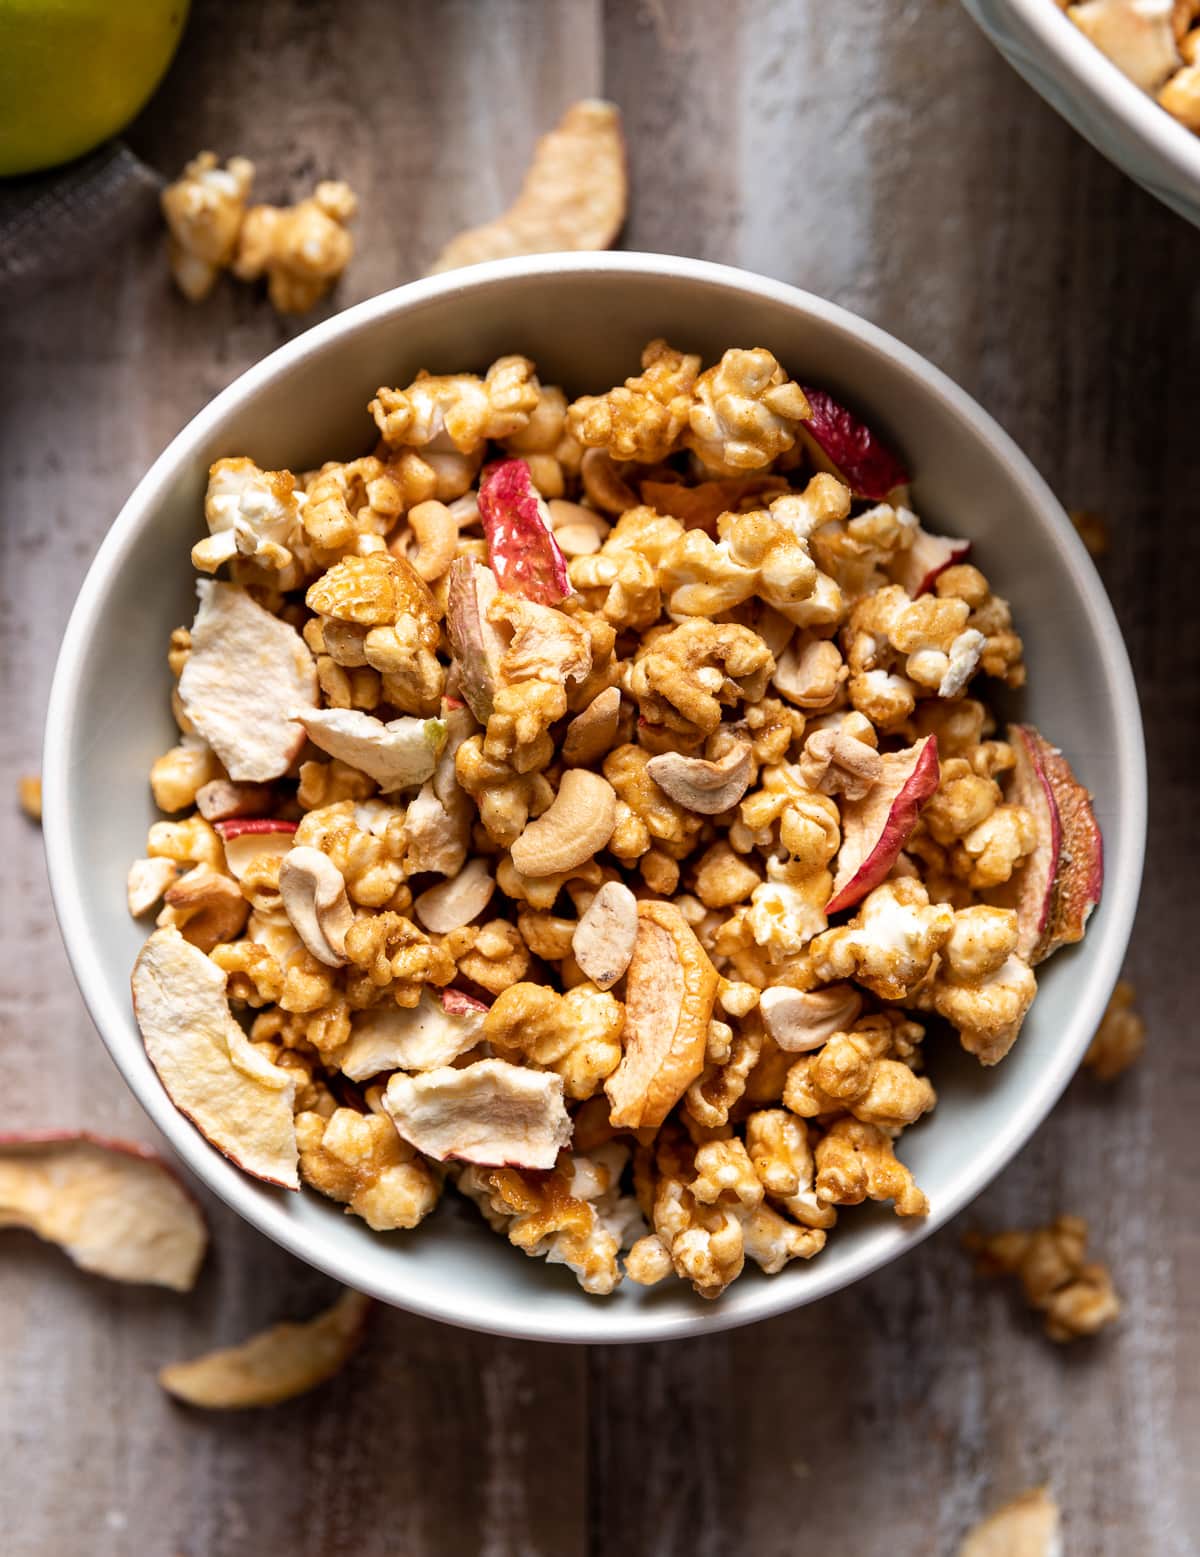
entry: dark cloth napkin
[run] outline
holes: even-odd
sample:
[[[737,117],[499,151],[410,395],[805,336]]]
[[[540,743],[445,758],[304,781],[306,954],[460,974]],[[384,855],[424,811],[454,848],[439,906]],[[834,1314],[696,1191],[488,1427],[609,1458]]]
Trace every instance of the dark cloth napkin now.
[[[0,180],[0,303],[93,264],[99,251],[153,218],[163,179],[119,141],[111,142],[66,167],[35,175]]]

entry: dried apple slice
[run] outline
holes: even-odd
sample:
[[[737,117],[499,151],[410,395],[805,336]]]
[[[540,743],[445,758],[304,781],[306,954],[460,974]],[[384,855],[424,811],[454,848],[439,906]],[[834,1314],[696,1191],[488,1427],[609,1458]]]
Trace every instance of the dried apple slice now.
[[[315,663],[301,636],[289,624],[257,604],[243,588],[206,579],[197,585],[200,605],[191,628],[191,647],[177,686],[184,713],[220,758],[230,779],[240,782],[264,782],[284,775],[304,745],[304,731],[293,715],[297,708],[315,708],[319,699]]]
[[[207,1244],[207,1230],[200,1208],[168,1166],[155,1152],[137,1143],[106,1138],[93,1134],[49,1131],[0,1135],[0,1227],[20,1227],[60,1246],[81,1269],[118,1281],[156,1284],[180,1291],[192,1290]]]
[[[172,1101],[213,1146],[255,1178],[293,1190],[299,1187],[293,1105],[297,1074],[274,1066],[253,1047],[229,1010],[224,973],[172,926],[156,931],[141,948],[131,980],[134,1010],[148,1055]]]
[[[918,526],[916,534],[911,547],[897,554],[888,571],[891,580],[900,585],[912,599],[932,589],[939,575],[948,568],[965,560],[970,553],[971,543],[965,540],[933,534]]]
[[[382,1104],[402,1137],[435,1161],[462,1160],[484,1165],[553,1169],[559,1151],[571,1142],[572,1124],[565,1108],[562,1077],[547,1071],[537,1071],[496,1059],[486,1059],[461,1068],[441,1067],[413,1077],[397,1071],[389,1080]]]
[[[857,496],[874,501],[884,501],[895,489],[907,486],[910,476],[897,456],[883,444],[869,427],[825,390],[801,386],[812,410],[810,418],[798,424],[796,430],[804,442],[818,470],[830,472]]]
[[[1065,757],[1030,725],[1011,725],[1007,733],[1016,759],[1005,798],[1028,809],[1034,819],[1038,843],[1005,887],[993,894],[994,900],[1017,911],[1019,936],[1017,954],[1031,965],[1039,964],[1064,944],[1078,942],[1083,936],[1088,918],[1099,901],[1103,885],[1103,846],[1088,790],[1077,781]]]
[[[457,235],[443,250],[431,270],[431,274],[491,259],[527,254],[605,249],[613,243],[625,219],[627,182],[620,112],[613,103],[588,98],[571,105],[554,131],[540,139],[518,198],[501,218]]]
[[[504,636],[488,619],[488,611],[498,592],[496,574],[465,556],[452,563],[448,577],[446,625],[453,656],[460,670],[463,695],[476,719],[485,724],[490,717],[502,659],[506,648]]]
[[[958,1557],[1063,1557],[1060,1512],[1046,1488],[1036,1488],[1021,1494],[974,1527],[966,1535],[958,1551]]]
[[[859,801],[842,801],[842,839],[832,894],[825,911],[829,915],[854,906],[885,878],[916,825],[920,808],[937,788],[940,773],[936,736],[926,736],[904,751],[883,755],[881,776]]]
[[[639,901],[636,940],[626,976],[626,1010],[622,1062],[605,1083],[613,1126],[633,1128],[658,1127],[704,1067],[708,1030],[719,980],[717,972],[680,910],[666,900]]]
[[[447,734],[444,720],[404,716],[385,723],[364,712],[348,709],[298,710],[297,717],[313,743],[332,756],[364,772],[378,784],[383,794],[421,785],[432,776]]]
[[[571,593],[566,560],[553,537],[548,509],[533,483],[527,462],[514,458],[494,462],[485,469],[480,482],[478,504],[489,551],[489,560],[500,589],[554,607]]]
[[[288,820],[269,818],[241,818],[215,823],[215,829],[223,841],[227,869],[236,880],[241,881],[251,861],[262,854],[281,859],[292,847],[297,824]]]
[[[337,1374],[361,1343],[373,1300],[347,1288],[333,1305],[310,1321],[281,1323],[259,1333],[239,1345],[210,1352],[192,1361],[163,1367],[158,1381],[169,1394],[190,1405],[213,1410],[242,1409],[274,1405],[310,1391]]]
[[[444,992],[440,1001],[425,992],[416,1008],[400,1008],[392,1004],[380,1005],[354,1015],[350,1039],[335,1057],[339,1069],[354,1082],[395,1070],[426,1071],[444,1068],[481,1042],[483,1019],[488,1007],[459,992]]]

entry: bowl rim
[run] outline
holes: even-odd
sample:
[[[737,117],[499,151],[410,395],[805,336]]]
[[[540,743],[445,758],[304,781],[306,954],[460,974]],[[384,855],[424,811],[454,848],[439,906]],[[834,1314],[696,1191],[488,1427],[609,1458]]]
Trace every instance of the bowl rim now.
[[[1168,164],[1172,171],[1188,182],[1197,205],[1193,220],[1200,221],[1200,136],[1186,128],[1135,83],[1050,0],[1004,0],[1046,50],[1058,58],[1092,100],[1122,121],[1140,142],[1146,153]]]
[[[998,1175],[1046,1116],[1073,1075],[1118,976],[1139,896],[1146,831],[1146,767],[1142,728],[1133,674],[1117,622],[1094,565],[1062,509],[1027,457],[982,407],[937,368],[891,335],[837,305],[782,282],[711,262],[664,255],[617,252],[543,255],[490,262],[406,284],[351,307],[287,342],[238,377],[183,427],[138,483],[101,542],[81,586],[67,625],[51,685],[44,744],[45,844],[52,898],[72,969],[87,1009],[118,1071],[176,1154],[204,1185],[253,1226],[309,1264],[398,1308],[465,1328],[522,1339],[615,1344],[689,1337],[756,1322],[828,1296],[877,1270],[940,1229]],[[175,473],[223,419],[253,399],[274,378],[356,330],[432,299],[565,272],[579,277],[621,275],[633,285],[643,278],[665,278],[700,286],[745,292],[821,322],[889,358],[924,392],[946,403],[969,435],[1005,462],[1038,520],[1054,537],[1095,631],[1100,650],[1096,677],[1128,737],[1115,754],[1117,789],[1129,798],[1119,857],[1110,851],[1106,864],[1104,921],[1088,942],[1102,976],[1090,981],[1074,1012],[1074,1044],[1060,1044],[1039,1078],[1041,1082],[981,1151],[966,1162],[956,1185],[917,1227],[888,1224],[888,1235],[822,1279],[819,1261],[804,1283],[762,1281],[735,1310],[716,1304],[699,1312],[609,1311],[584,1297],[566,1320],[540,1318],[535,1304],[516,1325],[488,1316],[486,1300],[452,1289],[434,1301],[410,1297],[374,1277],[374,1261],[348,1276],[346,1261],[318,1244],[289,1218],[279,1195],[262,1195],[262,1186],[229,1164],[172,1104],[150,1066],[133,1075],[123,1057],[132,1015],[112,991],[76,885],[68,774],[85,658],[112,581],[153,516]]]

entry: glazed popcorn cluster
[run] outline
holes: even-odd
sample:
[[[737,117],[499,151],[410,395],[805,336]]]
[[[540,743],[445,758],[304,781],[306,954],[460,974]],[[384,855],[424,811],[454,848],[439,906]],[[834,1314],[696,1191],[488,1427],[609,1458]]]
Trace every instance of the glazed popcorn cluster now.
[[[929,1205],[895,1146],[938,1100],[923,1058],[930,1024],[948,1028],[986,1066],[1005,1057],[1036,994],[1034,965],[1082,931],[1099,893],[1099,838],[1088,800],[1061,755],[1029,725],[998,729],[986,688],[1020,688],[1027,672],[1009,607],[958,543],[921,527],[898,459],[830,394],[794,382],[768,349],[730,350],[710,366],[658,340],[623,385],[571,401],[521,356],[376,392],[372,453],[297,474],[226,457],[211,468],[196,566],[200,609],[168,646],[180,740],[150,773],[160,819],[129,876],[130,912],[158,917],[133,973],[134,1002],[148,1052],[173,1100],[220,1150],[266,1182],[321,1191],[378,1230],[416,1228],[451,1184],[517,1249],[568,1266],[588,1293],[676,1276],[713,1299],[751,1263],[770,1273],[820,1252],[842,1209],[875,1199],[914,1219]]]
[[[240,281],[255,282],[265,277],[270,304],[281,314],[307,312],[331,289],[351,259],[355,247],[347,226],[357,212],[357,198],[346,182],[330,180],[319,182],[310,196],[287,208],[263,204],[247,206],[256,169],[249,159],[235,155],[222,167],[213,151],[203,151],[187,163],[179,178],[161,193],[161,207],[169,231],[168,258],[175,284],[190,302],[200,302],[211,293],[222,271],[228,270]]]
[[[1200,0],[1077,0],[1054,0],[1079,29],[1138,86],[1154,96],[1159,105],[1192,132],[1200,133]]]

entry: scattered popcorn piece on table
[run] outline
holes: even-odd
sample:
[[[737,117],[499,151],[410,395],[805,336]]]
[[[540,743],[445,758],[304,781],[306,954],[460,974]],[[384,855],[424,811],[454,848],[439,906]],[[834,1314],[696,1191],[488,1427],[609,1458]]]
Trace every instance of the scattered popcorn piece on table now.
[[[977,1271],[984,1275],[1016,1275],[1029,1305],[1044,1315],[1045,1330],[1050,1339],[1060,1343],[1096,1334],[1119,1317],[1121,1306],[1105,1264],[1085,1261],[1088,1231],[1086,1220],[1063,1214],[1048,1226],[1027,1231],[1013,1230],[990,1235],[968,1234],[964,1246],[977,1256]]]
[[[1098,1029],[1084,1057],[1084,1063],[1099,1080],[1106,1082],[1114,1080],[1137,1061],[1143,1052],[1146,1034],[1144,1020],[1134,1006],[1136,991],[1131,981],[1122,978],[1116,985]]]

